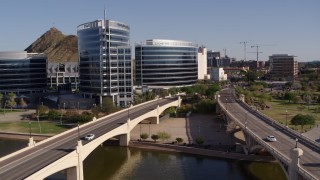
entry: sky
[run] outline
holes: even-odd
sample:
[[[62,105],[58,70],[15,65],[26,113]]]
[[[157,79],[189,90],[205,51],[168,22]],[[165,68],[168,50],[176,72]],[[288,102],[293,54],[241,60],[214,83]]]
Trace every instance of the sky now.
[[[25,1],[17,0],[0,0],[0,51],[22,51],[49,29],[54,26],[66,35],[76,34],[76,27],[81,24],[103,18],[105,7],[107,12],[107,19],[119,21],[129,25],[131,29],[130,33],[131,45],[142,42],[148,39],[169,39],[189,41],[205,46],[209,50],[220,51],[222,56],[226,54],[239,60],[244,59],[244,45],[239,42],[247,42],[246,60],[256,60],[257,49],[251,46],[259,45],[259,60],[268,60],[271,54],[289,54],[297,56],[298,61],[305,61],[320,60],[320,0],[314,0],[188,0],[50,0],[29,0]]]

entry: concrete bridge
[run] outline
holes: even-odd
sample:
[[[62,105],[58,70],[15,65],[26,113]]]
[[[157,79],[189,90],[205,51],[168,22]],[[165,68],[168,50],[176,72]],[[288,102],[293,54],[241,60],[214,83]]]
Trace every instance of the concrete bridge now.
[[[217,111],[224,114],[225,119],[228,123],[228,129],[233,129],[240,127],[245,135],[246,143],[247,144],[244,149],[247,154],[259,148],[264,148],[276,158],[284,171],[289,180],[306,179],[313,179],[315,180],[320,178],[320,145],[313,140],[309,139],[285,126],[284,126],[273,120],[267,117],[255,109],[252,108],[245,103],[244,102],[244,97],[236,98],[235,94],[233,89],[224,89],[216,97],[218,101]],[[277,138],[277,142],[267,142],[266,137],[271,134]]]
[[[69,180],[83,180],[83,162],[95,148],[107,140],[114,137],[118,137],[120,141],[120,146],[127,146],[130,140],[130,133],[133,128],[143,120],[147,120],[152,123],[157,124],[159,123],[159,115],[165,110],[170,107],[179,107],[181,103],[180,95],[179,97],[170,97],[151,101],[131,107],[115,113],[98,119],[94,119],[93,121],[67,131],[40,142],[36,143],[30,138],[28,147],[18,151],[0,159],[0,179],[13,180],[19,179],[36,180],[44,179],[49,176],[59,171],[66,170],[67,178]],[[95,139],[88,141],[82,141],[80,138],[90,133],[95,134]]]

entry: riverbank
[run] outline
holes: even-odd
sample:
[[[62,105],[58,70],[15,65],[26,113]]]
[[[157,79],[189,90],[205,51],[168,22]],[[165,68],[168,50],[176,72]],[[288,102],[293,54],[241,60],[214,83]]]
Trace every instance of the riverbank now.
[[[131,141],[130,140],[129,147],[136,148],[152,150],[163,151],[174,152],[192,154],[196,155],[200,155],[210,157],[238,160],[250,161],[265,162],[276,162],[276,160],[271,156],[246,155],[245,154],[228,152],[219,151],[206,149],[191,147],[183,146],[179,145],[165,144],[150,142],[135,141]]]
[[[20,133],[4,132],[0,132],[0,138],[16,140],[28,140],[30,138],[30,134],[24,133]],[[41,141],[48,138],[53,136],[53,135],[37,134],[32,134],[32,138],[33,137],[35,141]]]

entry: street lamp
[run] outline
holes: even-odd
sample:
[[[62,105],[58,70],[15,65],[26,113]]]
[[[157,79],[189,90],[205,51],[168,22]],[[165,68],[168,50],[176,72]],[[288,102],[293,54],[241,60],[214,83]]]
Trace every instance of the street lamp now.
[[[247,128],[247,116],[248,112],[246,110],[245,115],[245,128]]]
[[[131,102],[128,102],[128,119],[130,119],[130,108]]]
[[[31,121],[29,119],[29,129],[30,139],[31,137]]]
[[[286,128],[288,126],[287,121],[287,113],[288,111],[286,109]]]
[[[150,125],[151,127],[151,122],[149,122],[149,136],[151,136]]]
[[[80,140],[80,135],[79,124],[79,120],[78,122],[78,140]]]
[[[296,143],[295,148],[297,148],[298,140],[298,138],[295,139]]]

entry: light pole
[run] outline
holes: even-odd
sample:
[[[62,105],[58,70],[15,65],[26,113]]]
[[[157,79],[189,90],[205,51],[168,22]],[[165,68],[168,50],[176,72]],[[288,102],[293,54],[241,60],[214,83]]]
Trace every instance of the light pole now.
[[[31,121],[29,119],[29,129],[30,139],[31,137]]]
[[[78,139],[80,142],[80,135],[79,124],[79,120],[78,122]]]
[[[295,148],[297,148],[298,140],[298,138],[295,139],[296,143]]]
[[[288,111],[286,109],[286,128],[288,126],[287,121],[287,113]]]
[[[245,115],[245,128],[247,128],[247,116],[248,112],[246,110]]]
[[[130,119],[130,104],[132,103],[128,102],[128,119]]]
[[[151,122],[149,122],[149,136],[151,136],[150,125],[151,127]]]

